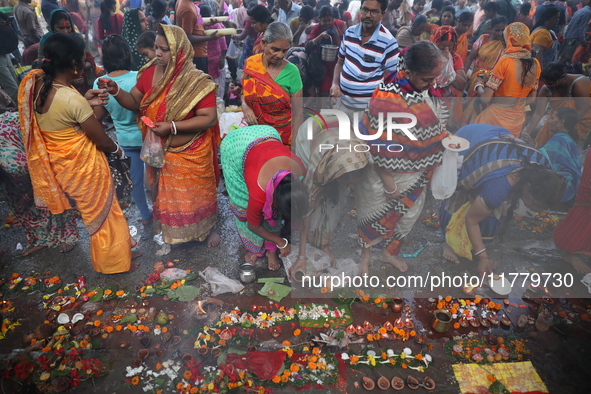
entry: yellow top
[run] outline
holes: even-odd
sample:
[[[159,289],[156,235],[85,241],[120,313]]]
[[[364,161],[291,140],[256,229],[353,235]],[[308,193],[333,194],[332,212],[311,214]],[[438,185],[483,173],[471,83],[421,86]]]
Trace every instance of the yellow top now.
[[[86,99],[75,90],[56,83],[54,83],[54,89],[56,89],[56,93],[49,109],[45,114],[36,113],[37,120],[40,128],[47,131],[54,131],[66,129],[85,122],[88,118],[94,114],[93,110]]]

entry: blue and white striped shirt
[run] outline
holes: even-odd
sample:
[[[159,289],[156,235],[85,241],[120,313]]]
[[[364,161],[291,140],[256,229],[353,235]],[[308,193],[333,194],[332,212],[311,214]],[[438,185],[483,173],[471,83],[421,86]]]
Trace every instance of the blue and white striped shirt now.
[[[588,25],[591,18],[591,10],[590,6],[585,6],[576,12],[569,23],[565,36],[566,39],[578,39],[579,43],[584,43],[586,40],[586,34]]]
[[[344,60],[340,81],[340,87],[343,95],[351,97],[370,97],[382,80],[386,70],[391,72],[395,71],[398,63],[399,50],[397,42],[393,35],[380,23],[369,40],[363,44],[361,36],[362,32],[362,23],[348,28],[345,33],[339,49],[339,58]]]

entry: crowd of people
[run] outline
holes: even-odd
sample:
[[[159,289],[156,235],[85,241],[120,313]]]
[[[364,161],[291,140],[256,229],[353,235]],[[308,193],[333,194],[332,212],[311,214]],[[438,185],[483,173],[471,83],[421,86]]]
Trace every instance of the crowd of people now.
[[[1,192],[28,235],[27,255],[46,245],[67,253],[77,241],[74,209],[78,211],[89,233],[92,265],[96,271],[108,274],[132,271],[135,244],[117,198],[119,177],[111,175],[113,163],[128,156],[133,198],[144,224],[163,236],[162,255],[170,252],[172,245],[198,240],[213,248],[222,241],[216,230],[219,180],[224,180],[239,236],[246,251],[243,265],[251,265],[266,255],[269,269],[276,270],[291,251],[291,228],[299,229],[300,245],[290,275],[306,270],[306,242],[321,248],[334,260],[330,244],[351,191],[355,197],[361,275],[369,272],[372,248],[380,249],[380,259],[404,272],[409,267],[399,256],[401,245],[422,213],[434,172],[444,160],[443,138],[453,134],[468,141],[454,193],[441,204],[440,219],[446,260],[477,259],[479,273],[491,272],[498,266],[485,249],[495,236],[504,232],[520,202],[535,212],[557,207],[569,214],[555,232],[556,245],[566,253],[564,259],[582,274],[591,272],[581,255],[591,254],[591,171],[583,166],[585,151],[591,142],[590,34],[591,0],[564,2],[557,1],[419,0],[306,0],[297,3],[290,0],[172,0],[40,1],[41,16],[29,0],[19,0],[11,15],[0,12],[0,85],[2,89],[0,160]],[[306,105],[316,97],[349,115],[364,112],[355,128],[366,138],[338,140],[340,119],[332,116],[307,116]],[[241,105],[245,127],[236,127],[220,141],[217,106],[222,102]],[[414,114],[417,124],[383,134],[382,112]],[[145,164],[144,149],[150,140],[162,154],[160,162]],[[114,124],[116,143],[105,131],[105,121]],[[151,190],[148,199],[144,187],[145,173]],[[310,127],[314,130],[312,141],[305,138]],[[357,149],[367,142],[369,150]]]

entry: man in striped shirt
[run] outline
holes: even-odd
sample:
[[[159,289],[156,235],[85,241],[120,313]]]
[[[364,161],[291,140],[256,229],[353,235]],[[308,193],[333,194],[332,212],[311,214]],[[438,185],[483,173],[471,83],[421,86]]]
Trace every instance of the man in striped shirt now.
[[[399,50],[396,40],[390,32],[380,23],[388,4],[388,0],[365,0],[361,2],[360,15],[361,23],[347,29],[341,44],[330,93],[332,97],[342,97],[344,103],[347,107],[360,109],[365,107],[368,99],[386,75],[396,70]]]

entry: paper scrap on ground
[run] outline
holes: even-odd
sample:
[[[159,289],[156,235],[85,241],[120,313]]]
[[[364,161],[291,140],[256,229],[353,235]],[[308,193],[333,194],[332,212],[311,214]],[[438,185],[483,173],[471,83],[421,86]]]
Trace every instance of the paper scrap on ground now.
[[[505,363],[499,363],[483,366],[476,364],[458,364],[452,365],[454,373],[462,394],[469,393],[477,393],[477,386],[482,386],[489,387],[491,383],[488,379],[488,375],[493,375],[511,392],[518,392],[523,394],[532,393],[549,393],[548,390],[533,366],[530,361],[525,362]]]

